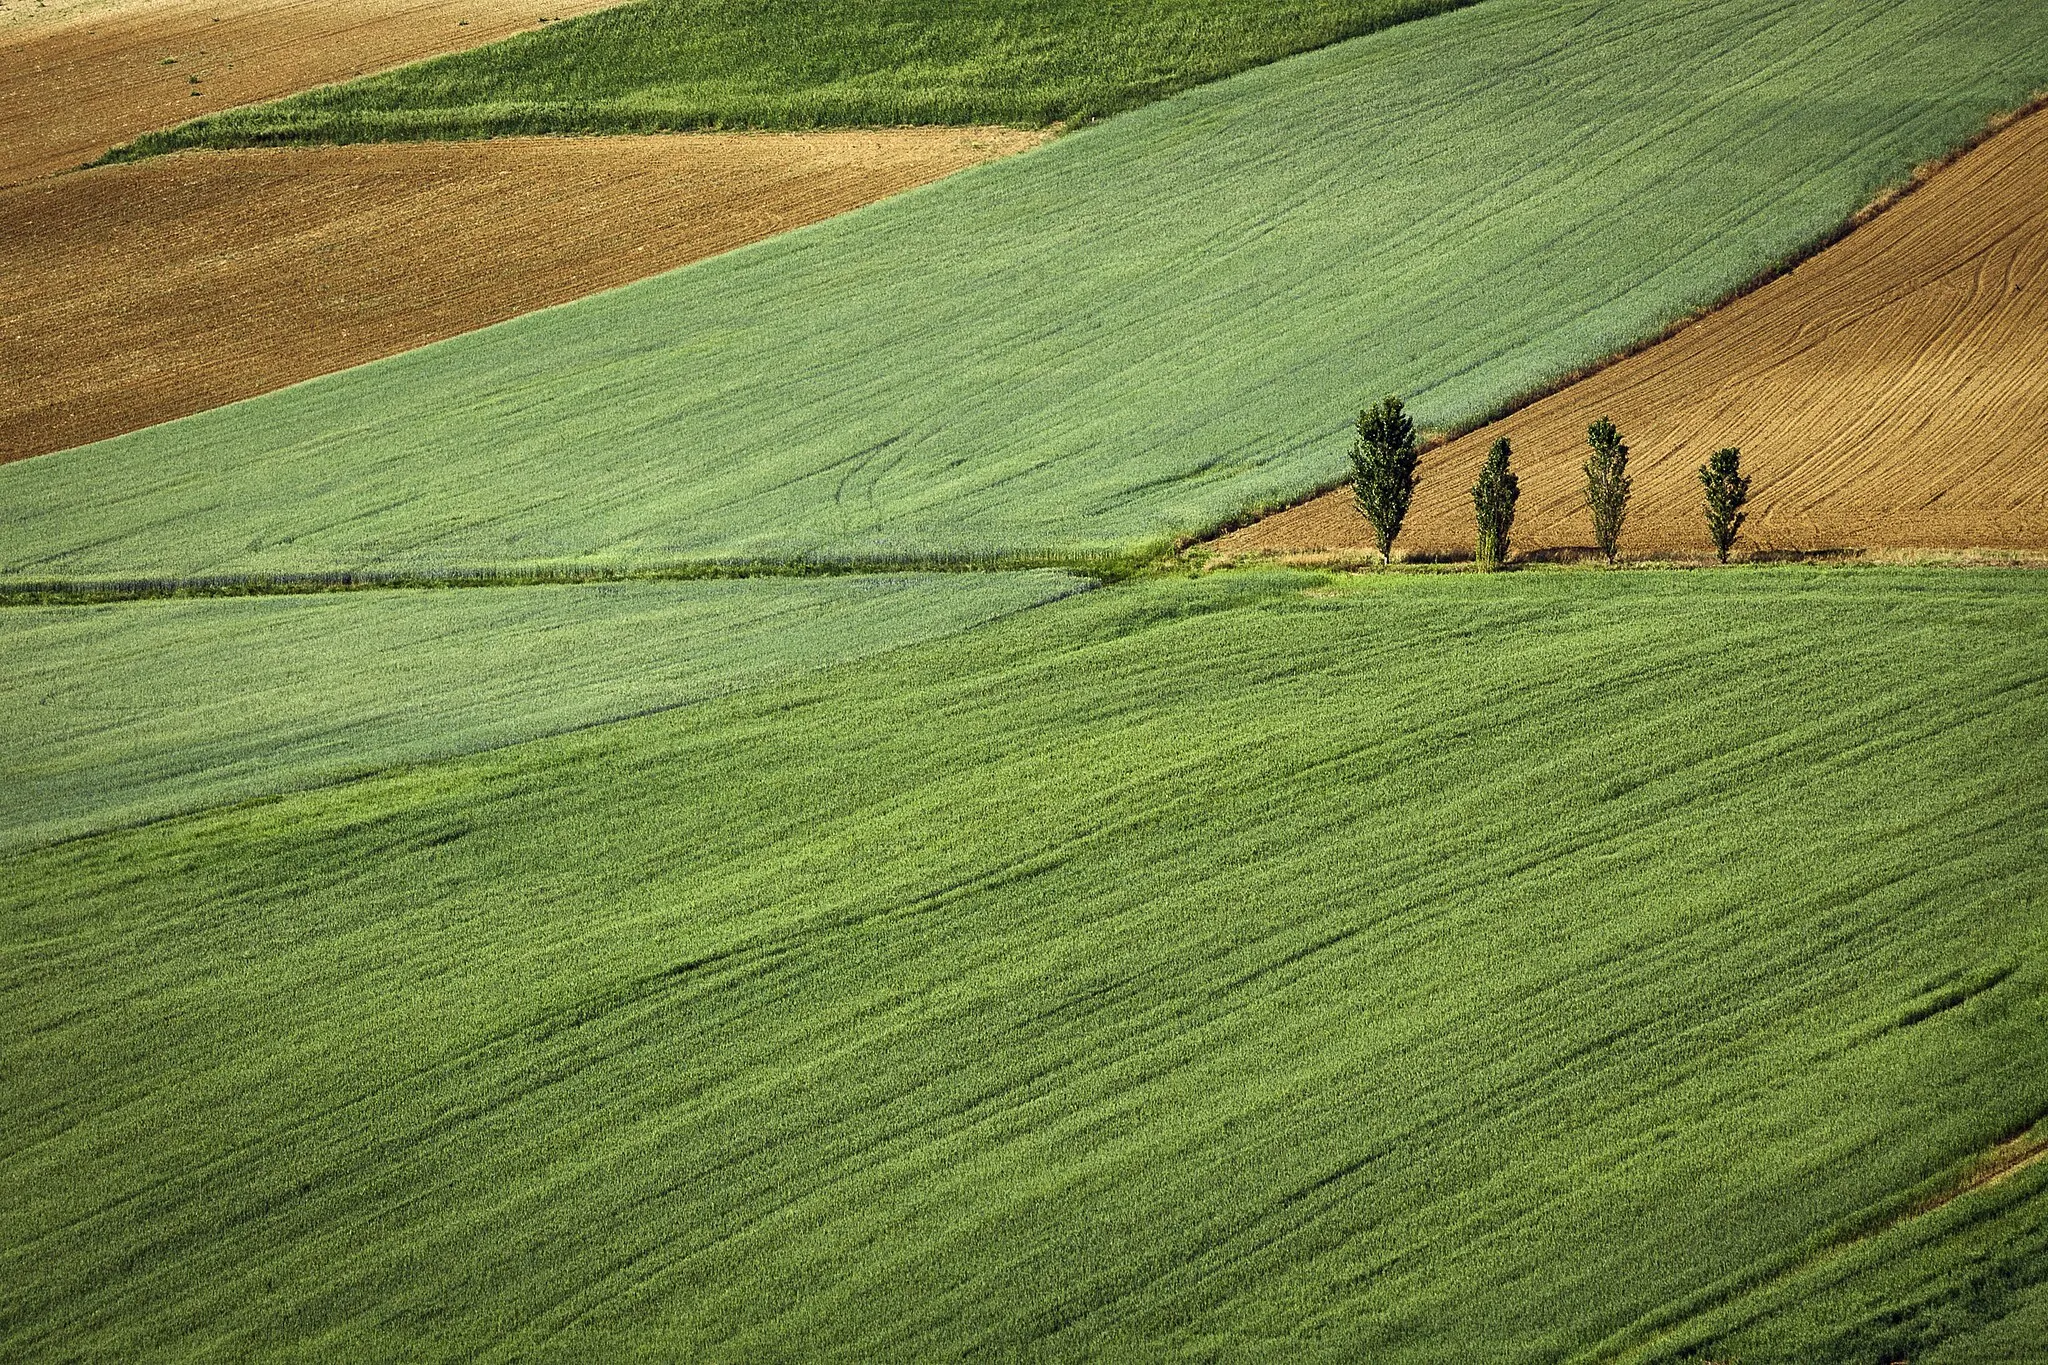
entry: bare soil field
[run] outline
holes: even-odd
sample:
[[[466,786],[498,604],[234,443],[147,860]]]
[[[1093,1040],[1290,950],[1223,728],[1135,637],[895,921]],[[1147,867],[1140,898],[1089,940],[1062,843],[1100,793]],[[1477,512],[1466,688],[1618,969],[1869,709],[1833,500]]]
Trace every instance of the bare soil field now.
[[[0,191],[0,398],[0,461],[45,453],[189,414],[637,279],[826,217],[1044,140],[1040,133],[953,128],[814,133],[547,138],[179,154],[32,182]]]
[[[1885,212],[1788,274],[1648,348],[1499,422],[1429,452],[1400,548],[1418,556],[1470,552],[1474,533],[1468,491],[1494,438],[1511,437],[1522,491],[1515,530],[1516,551],[1562,550],[1592,541],[1579,493],[1586,426],[1611,415],[1632,447],[1633,494],[1623,553],[1707,551],[1696,470],[1717,447],[1738,446],[1754,488],[1740,549],[1768,551],[1873,548],[2048,550],[2048,192],[2048,113],[2037,113],[2000,132]],[[1371,546],[1370,530],[1341,489],[1222,537],[1214,547],[1225,554],[1344,552]]]
[[[0,186],[77,167],[143,132],[199,116],[496,40],[548,20],[606,7],[613,0],[198,0],[0,0],[0,155]]]

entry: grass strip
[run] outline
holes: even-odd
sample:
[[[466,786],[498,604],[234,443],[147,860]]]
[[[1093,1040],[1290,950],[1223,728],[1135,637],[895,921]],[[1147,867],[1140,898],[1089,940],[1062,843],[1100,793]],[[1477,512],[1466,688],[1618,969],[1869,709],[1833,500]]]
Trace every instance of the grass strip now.
[[[1050,569],[1103,584],[1121,582],[1146,571],[1169,567],[1166,547],[1145,547],[1128,554],[1025,554],[1001,556],[939,555],[897,560],[834,558],[699,561],[642,567],[532,564],[508,568],[444,569],[426,572],[369,570],[275,575],[228,575],[180,579],[0,581],[0,606],[53,606],[224,597],[308,595],[388,589],[422,590],[620,583],[699,582],[760,578],[820,578],[923,574],[1007,574]]]

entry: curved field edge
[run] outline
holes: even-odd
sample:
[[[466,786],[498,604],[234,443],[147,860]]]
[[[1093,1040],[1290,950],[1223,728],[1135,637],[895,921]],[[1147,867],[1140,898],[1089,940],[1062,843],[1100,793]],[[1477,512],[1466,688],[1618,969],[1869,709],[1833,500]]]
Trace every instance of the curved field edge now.
[[[2048,550],[2048,470],[2038,457],[2038,433],[2048,422],[2048,215],[2036,188],[2048,175],[2048,114],[2036,106],[2013,119],[1998,119],[1967,153],[1916,173],[1913,194],[1896,196],[1792,272],[1537,401],[1427,452],[1402,534],[1404,552],[1432,560],[1471,555],[1472,517],[1468,489],[1494,439],[1510,438],[1521,489],[1513,538],[1524,553],[1579,552],[1591,535],[1582,504],[1585,431],[1595,418],[1614,418],[1635,452],[1625,549],[1632,554],[1710,554],[1695,471],[1714,449],[1739,446],[1753,489],[1739,546],[1744,554],[1872,548]],[[1359,555],[1373,547],[1372,532],[1344,487],[1231,532],[1210,547],[1222,554]]]
[[[2009,3],[1861,5],[1493,0],[1204,87],[854,214],[648,282],[144,433],[0,468],[0,576],[60,580],[767,559],[873,559],[1131,551],[1295,499],[1342,468],[1345,425],[1364,394],[1403,391],[1425,424],[1444,428],[1663,327],[1823,237],[1879,191],[2048,81],[2048,11]]]
[[[414,590],[20,608],[0,611],[0,641],[11,666],[0,684],[0,780],[12,797],[0,819],[0,852],[504,745],[689,704],[972,627],[1086,589],[1088,581],[1042,572],[506,587],[471,592]]]
[[[14,1354],[284,1351],[524,1355],[857,1353],[898,1359],[1012,1351],[1556,1362],[1922,1189],[2042,1115],[2044,794],[2043,580],[2029,575],[1737,570],[1728,574],[1338,576],[1246,573],[1135,584],[737,697],[352,784],[0,858],[6,1065],[16,1087],[0,1167],[22,1196],[0,1208],[1,1330]]]
[[[1472,0],[1142,0],[1106,8],[1089,0],[1007,0],[967,7],[924,0],[827,0],[823,3],[737,4],[682,0],[640,0],[463,53],[267,104],[208,116],[115,148],[104,161],[129,160],[178,149],[561,134],[992,124],[1040,128],[1104,117],[1271,61],[1477,2]]]

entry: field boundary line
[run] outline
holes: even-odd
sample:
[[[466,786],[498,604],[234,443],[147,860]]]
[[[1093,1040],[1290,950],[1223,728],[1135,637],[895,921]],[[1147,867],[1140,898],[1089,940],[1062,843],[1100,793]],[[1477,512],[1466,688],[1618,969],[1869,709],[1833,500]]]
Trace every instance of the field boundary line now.
[[[1133,577],[1162,559],[1164,546],[1148,546],[1128,554],[1078,552],[1010,555],[681,561],[643,566],[531,566],[440,570],[364,570],[263,574],[236,574],[183,578],[0,580],[0,606],[94,605],[147,600],[298,595],[393,589],[468,589],[582,585],[616,583],[705,581],[773,577],[794,578],[996,573],[1056,570],[1107,585]]]
[[[1107,587],[1146,577],[1268,570],[1329,574],[1433,575],[1477,572],[1470,560],[1426,559],[1383,565],[1367,558],[1337,554],[1244,554],[1207,559],[1198,544],[1176,553],[1167,545],[1128,554],[1023,554],[985,558],[949,555],[926,558],[696,561],[637,567],[555,568],[544,565],[440,572],[390,571],[230,575],[166,579],[0,580],[0,611],[13,607],[93,606],[148,601],[318,595],[386,590],[455,590],[782,578],[879,577],[1054,571]],[[2048,571],[2048,556],[2016,551],[1870,551],[1855,549],[1772,554],[1719,565],[1710,558],[1643,557],[1611,565],[1592,559],[1516,562],[1503,571],[1513,573],[1683,573],[1819,567],[1845,571],[1897,569],[1946,570]]]

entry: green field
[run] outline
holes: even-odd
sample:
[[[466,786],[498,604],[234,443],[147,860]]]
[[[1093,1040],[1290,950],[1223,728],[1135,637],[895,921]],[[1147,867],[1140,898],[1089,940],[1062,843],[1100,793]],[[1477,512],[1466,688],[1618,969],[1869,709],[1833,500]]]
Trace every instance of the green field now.
[[[0,1126],[0,1350],[11,1358],[285,1355],[319,1358],[1130,1356],[1400,1361],[1703,1358],[1772,1361],[1964,1360],[2026,1337],[2048,1288],[2048,1162],[1916,1217],[1982,1153],[2047,1115],[2048,578],[2016,572],[1742,569],[1338,577],[1247,573],[1134,581],[935,641],[697,705],[311,792],[0,856],[5,1124]]]
[[[970,0],[642,0],[477,49],[272,103],[216,115],[143,138],[111,155],[117,160],[185,147],[474,137],[509,134],[643,132],[686,129],[957,124],[1044,125],[1111,114],[1214,79],[1474,0]]]
[[[1941,1365],[2040,1359],[2048,1294],[2048,573],[1918,567],[1206,573],[1156,557],[1165,544],[1333,479],[1359,402],[1397,390],[1427,426],[1462,425],[1752,279],[1834,230],[1875,192],[2048,84],[2048,7],[2022,0],[1298,0],[647,3],[218,121],[155,143],[923,118],[1034,121],[1158,100],[1014,158],[685,270],[186,420],[0,470],[0,1359],[1055,1359]]]
[[[1083,580],[1045,572],[487,588],[467,591],[381,591],[0,610],[0,651],[11,664],[0,680],[0,849],[521,740],[675,706],[958,630],[1080,590]]]
[[[1465,422],[1718,296],[1836,226],[1879,187],[2048,82],[2048,7],[2011,0],[1708,0],[1490,0],[1213,83],[875,207],[650,281],[227,408],[71,452],[0,467],[0,574],[16,582],[545,564],[579,567],[793,556],[899,563],[925,556],[1132,553],[1325,483],[1344,466],[1345,426],[1363,397],[1398,390],[1429,425]]]

